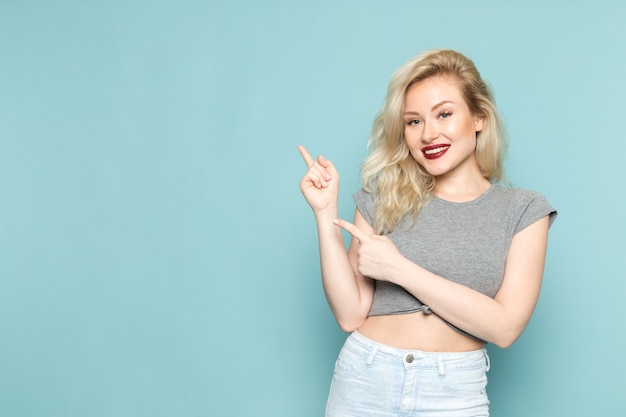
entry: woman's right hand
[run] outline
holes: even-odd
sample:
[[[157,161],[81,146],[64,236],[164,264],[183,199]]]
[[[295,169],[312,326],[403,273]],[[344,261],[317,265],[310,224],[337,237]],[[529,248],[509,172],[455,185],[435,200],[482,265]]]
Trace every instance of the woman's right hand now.
[[[327,160],[320,155],[316,161],[302,145],[297,147],[309,169],[302,179],[300,183],[300,189],[308,203],[316,214],[318,214],[330,208],[336,211],[339,187],[339,176],[334,166],[331,161]]]

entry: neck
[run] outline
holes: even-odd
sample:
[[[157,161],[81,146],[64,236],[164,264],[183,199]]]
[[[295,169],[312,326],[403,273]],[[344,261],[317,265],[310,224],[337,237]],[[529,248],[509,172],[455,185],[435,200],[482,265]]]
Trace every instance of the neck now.
[[[485,178],[481,174],[469,176],[465,175],[457,177],[436,177],[433,193],[437,196],[444,199],[457,202],[470,201],[478,197],[490,188],[491,184],[490,181]]]

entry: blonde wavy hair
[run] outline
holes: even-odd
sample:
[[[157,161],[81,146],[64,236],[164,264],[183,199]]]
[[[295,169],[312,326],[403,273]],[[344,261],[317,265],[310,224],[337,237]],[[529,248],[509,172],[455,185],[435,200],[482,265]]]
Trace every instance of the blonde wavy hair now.
[[[478,164],[484,177],[492,182],[504,181],[503,162],[507,145],[502,122],[495,106],[493,96],[488,86],[482,79],[473,62],[462,54],[451,50],[434,50],[422,53],[409,60],[394,73],[390,81],[385,101],[381,110],[375,118],[368,146],[369,153],[361,167],[361,178],[364,190],[378,195],[374,213],[374,228],[379,233],[389,233],[407,213],[416,216],[427,201],[435,184],[435,178],[426,172],[410,155],[404,136],[404,103],[407,90],[413,84],[431,77],[444,75],[455,77],[464,98],[472,114],[484,118],[484,127],[478,134],[476,154]]]

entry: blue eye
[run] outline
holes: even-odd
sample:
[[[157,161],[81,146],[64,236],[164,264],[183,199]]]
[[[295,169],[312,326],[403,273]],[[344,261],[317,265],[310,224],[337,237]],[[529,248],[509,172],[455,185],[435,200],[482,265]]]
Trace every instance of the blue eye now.
[[[446,118],[452,115],[452,114],[453,113],[445,111],[447,112],[444,112],[440,113],[439,117],[442,118]]]
[[[411,125],[410,126],[419,124],[420,122],[420,121],[416,119],[412,119],[407,121],[407,125]]]

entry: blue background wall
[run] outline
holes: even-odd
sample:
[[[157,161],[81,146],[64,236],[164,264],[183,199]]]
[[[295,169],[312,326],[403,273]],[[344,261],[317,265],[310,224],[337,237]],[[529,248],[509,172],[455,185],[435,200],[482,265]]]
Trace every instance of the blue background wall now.
[[[321,416],[334,362],[345,335],[337,328],[321,293],[314,220],[297,187],[305,168],[295,147],[301,143],[333,160],[342,174],[341,215],[351,219],[354,208],[349,195],[359,187],[358,174],[372,120],[382,102],[391,72],[416,52],[431,48],[455,48],[471,57],[494,89],[510,135],[509,177],[514,184],[542,192],[561,213],[552,230],[544,289],[535,315],[523,337],[508,351],[491,347],[490,392],[493,416],[545,416],[626,415],[623,376],[626,372],[625,305],[624,183],[626,68],[626,6],[619,1],[527,2],[318,1],[299,4],[287,1],[208,2],[196,0],[110,1],[0,1],[0,416]]]

